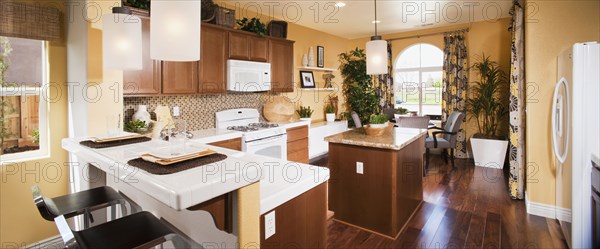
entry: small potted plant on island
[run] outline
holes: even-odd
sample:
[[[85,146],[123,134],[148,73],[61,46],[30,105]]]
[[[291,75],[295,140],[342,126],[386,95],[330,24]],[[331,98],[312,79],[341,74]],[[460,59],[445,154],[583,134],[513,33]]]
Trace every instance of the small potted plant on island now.
[[[394,109],[394,118],[397,119],[402,116],[406,116],[408,113],[408,109],[402,107],[398,107]]]
[[[478,132],[470,139],[475,165],[484,167],[503,168],[508,144],[508,141],[499,135],[499,125],[501,120],[508,114],[506,104],[501,101],[500,93],[502,89],[508,86],[508,81],[503,71],[499,67],[495,61],[491,61],[489,57],[482,56],[481,61],[477,62],[472,66],[480,77],[472,91],[473,93],[472,97],[467,100],[467,111],[471,114],[470,119],[475,118],[478,126]]]
[[[300,120],[307,121],[311,122],[311,117],[314,111],[314,110],[311,109],[310,106],[304,107],[305,106],[300,106],[300,108],[295,112],[299,115],[300,119]]]
[[[326,121],[329,122],[334,122],[335,120],[335,109],[332,103],[328,103],[325,107],[325,111]]]
[[[389,116],[385,114],[372,114],[369,119],[369,124],[364,126],[365,131],[367,135],[372,136],[380,136],[382,135],[392,127],[394,127],[389,125]]]

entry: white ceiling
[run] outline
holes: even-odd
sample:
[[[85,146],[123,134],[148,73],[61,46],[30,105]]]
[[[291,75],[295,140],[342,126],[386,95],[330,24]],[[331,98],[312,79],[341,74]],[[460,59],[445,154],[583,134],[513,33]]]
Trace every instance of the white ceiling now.
[[[317,0],[288,1],[276,0],[223,0],[236,6],[237,16],[241,10],[243,16],[246,11],[260,12],[264,17],[272,15],[280,19],[349,39],[368,37],[374,34],[374,2],[362,0],[327,1]],[[497,18],[508,17],[512,1],[508,0],[480,1],[481,0],[459,1],[444,0],[440,1],[413,1],[377,0],[378,19],[382,22],[378,26],[379,34],[385,34],[394,33],[481,21],[492,21]],[[346,7],[335,7],[336,2],[346,2]]]

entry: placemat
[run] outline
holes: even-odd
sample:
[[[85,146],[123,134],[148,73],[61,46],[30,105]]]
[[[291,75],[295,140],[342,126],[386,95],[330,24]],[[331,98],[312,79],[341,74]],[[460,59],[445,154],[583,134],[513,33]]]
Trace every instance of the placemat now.
[[[82,141],[80,143],[81,145],[92,148],[96,149],[113,147],[131,144],[145,142],[152,140],[151,138],[145,137],[138,137],[140,138],[127,139],[109,142],[99,143],[94,142],[90,140]]]
[[[153,163],[139,158],[128,161],[129,165],[137,167],[150,173],[158,175],[163,175],[175,173],[186,170],[221,161],[227,158],[227,156],[222,154],[217,153],[208,156],[202,157],[181,162],[172,164],[167,166],[163,166],[159,164]]]

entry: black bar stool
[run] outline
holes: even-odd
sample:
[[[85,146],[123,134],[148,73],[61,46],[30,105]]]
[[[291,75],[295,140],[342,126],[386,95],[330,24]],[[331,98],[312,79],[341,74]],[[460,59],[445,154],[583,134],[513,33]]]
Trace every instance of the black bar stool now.
[[[58,228],[66,248],[94,249],[115,248],[123,249],[128,248],[151,248],[162,244],[167,241],[171,241],[176,248],[201,248],[199,245],[191,241],[186,240],[164,224],[157,218],[149,212],[144,211],[114,220],[80,231],[74,231],[70,229],[65,219],[62,215],[55,218],[55,222]]]
[[[48,198],[43,196],[38,186],[34,185],[32,188],[32,193],[34,201],[42,217],[49,221],[54,221],[55,218],[61,215],[68,218],[84,214],[84,229],[90,227],[90,221],[94,223],[91,213],[92,211],[108,207],[111,207],[111,220],[116,220],[116,205],[120,205],[123,216],[127,214],[125,204],[128,202],[119,193],[112,188],[105,186],[53,198]]]

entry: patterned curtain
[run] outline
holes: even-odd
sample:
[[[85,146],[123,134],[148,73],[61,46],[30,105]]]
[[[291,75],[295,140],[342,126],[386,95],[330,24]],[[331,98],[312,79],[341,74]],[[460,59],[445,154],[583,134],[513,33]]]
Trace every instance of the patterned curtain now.
[[[509,147],[510,173],[508,186],[511,198],[516,199],[524,199],[524,182],[525,158],[525,95],[524,60],[524,40],[523,20],[524,18],[523,9],[517,1],[513,1],[513,6],[510,13],[512,16],[512,22],[509,28],[512,34],[511,64],[510,77],[510,122],[509,126],[510,142]]]
[[[442,124],[445,125],[447,119],[452,112],[456,111],[466,113],[466,92],[468,84],[468,55],[465,43],[465,31],[460,31],[456,32],[444,33],[444,52],[443,75],[442,108]],[[466,114],[461,129],[458,134],[457,139],[456,151],[455,156],[458,158],[467,158],[466,133]]]
[[[376,76],[374,80],[375,86],[376,95],[377,95],[380,101],[379,105],[380,107],[380,111],[386,108],[394,108],[394,97],[393,80],[392,51],[392,47],[390,42],[387,43],[388,61],[388,73],[382,75]]]

